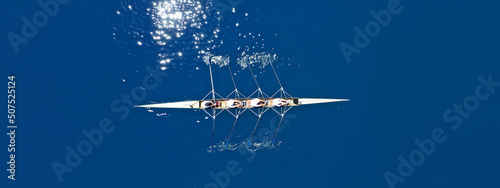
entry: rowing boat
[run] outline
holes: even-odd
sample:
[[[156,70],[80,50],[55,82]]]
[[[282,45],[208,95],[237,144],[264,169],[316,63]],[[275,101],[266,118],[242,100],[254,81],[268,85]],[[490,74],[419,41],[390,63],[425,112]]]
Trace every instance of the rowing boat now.
[[[212,69],[212,57],[210,57],[208,62],[210,74],[212,89],[203,99],[195,101],[187,101],[163,103],[140,105],[134,107],[151,108],[166,108],[189,109],[199,109],[203,111],[213,119],[212,134],[212,142],[210,151],[213,151],[215,126],[215,120],[218,115],[224,111],[228,112],[235,117],[235,120],[231,132],[225,142],[225,149],[227,147],[239,116],[244,112],[248,110],[257,116],[258,118],[250,137],[247,143],[247,147],[249,147],[258,124],[263,114],[270,109],[271,109],[282,117],[281,118],[271,145],[273,146],[277,135],[285,115],[292,107],[304,105],[315,104],[349,101],[349,99],[336,99],[314,98],[301,98],[293,97],[284,90],[279,78],[271,62],[270,65],[280,86],[280,89],[270,96],[262,91],[250,65],[248,67],[257,86],[257,89],[247,97],[238,91],[229,63],[228,58],[225,62],[228,68],[235,88],[226,98],[215,92]],[[212,113],[208,112],[212,109]]]
[[[190,109],[204,109],[201,103],[206,102],[203,100],[196,101],[187,101],[177,102],[163,103],[143,105],[139,105],[134,107],[153,108],[167,108]],[[291,106],[295,106],[311,104],[315,104],[336,102],[349,101],[349,99],[333,99],[311,98],[287,98],[287,105],[283,105],[282,107]],[[237,100],[242,101],[246,104],[239,108],[259,108],[250,105],[252,99],[241,98],[243,99],[216,99],[214,104],[219,104],[214,107],[214,109],[223,110],[232,109],[228,103],[228,101],[233,100]],[[266,105],[260,108],[270,108],[275,107],[273,103],[276,99],[282,99],[280,98],[260,98],[261,100],[268,101]]]

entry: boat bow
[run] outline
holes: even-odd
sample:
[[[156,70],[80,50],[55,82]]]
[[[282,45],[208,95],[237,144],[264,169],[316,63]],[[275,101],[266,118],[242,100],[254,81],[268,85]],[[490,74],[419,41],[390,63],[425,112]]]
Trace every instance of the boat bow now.
[[[152,108],[181,108],[192,109],[194,104],[200,102],[198,101],[185,101],[181,102],[176,102],[164,103],[152,104],[135,106],[135,107]]]
[[[299,105],[315,104],[324,103],[338,102],[349,101],[349,99],[331,99],[313,98],[299,98]]]

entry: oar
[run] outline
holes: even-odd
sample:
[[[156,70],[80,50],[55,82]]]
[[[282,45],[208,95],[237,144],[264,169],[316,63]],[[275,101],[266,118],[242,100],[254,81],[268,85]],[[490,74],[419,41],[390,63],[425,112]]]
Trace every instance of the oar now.
[[[280,127],[282,123],[283,117],[284,119],[284,114],[282,114],[282,116],[280,120],[279,124],[274,137],[272,142],[271,146],[274,146],[274,143],[277,135]]]
[[[260,114],[259,117],[255,126],[254,125],[254,130],[252,132],[250,139],[247,144],[247,147],[249,147],[252,139],[257,126],[260,120],[261,116]]]
[[[237,115],[233,125],[232,129],[228,138],[225,145],[225,148],[227,148],[228,144],[234,129],[239,116]]]
[[[212,111],[214,111],[213,122],[212,136],[211,151],[212,153],[213,151],[214,142],[214,138],[215,124],[215,109]]]
[[[211,79],[212,94],[214,105],[215,105],[217,101],[215,99],[215,94],[213,80],[213,76],[211,66],[211,61],[212,57],[210,57],[209,60],[210,79]],[[214,139],[215,123],[216,111],[214,106],[213,113],[213,117],[212,115],[213,120],[213,124],[212,137],[211,152],[213,152]]]

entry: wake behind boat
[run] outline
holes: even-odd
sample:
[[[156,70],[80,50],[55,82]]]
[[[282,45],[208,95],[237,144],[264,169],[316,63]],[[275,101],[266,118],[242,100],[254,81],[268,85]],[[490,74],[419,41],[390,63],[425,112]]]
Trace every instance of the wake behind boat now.
[[[250,66],[248,67],[256,84],[258,89],[247,97],[238,91],[231,69],[226,61],[232,81],[235,89],[227,97],[223,97],[215,92],[212,71],[211,63],[212,56],[209,59],[209,66],[212,89],[203,99],[195,101],[187,101],[151,104],[135,106],[135,107],[152,108],[167,108],[190,109],[201,109],[213,119],[212,141],[211,150],[213,152],[215,125],[215,120],[218,115],[224,111],[228,112],[235,117],[235,120],[231,132],[225,142],[226,149],[237,121],[240,115],[247,110],[255,114],[258,118],[247,144],[249,146],[261,117],[266,112],[271,109],[281,116],[280,121],[271,145],[274,145],[275,140],[285,114],[293,107],[302,105],[349,101],[349,99],[334,99],[312,98],[297,98],[290,95],[285,91],[273,66],[272,63],[270,65],[280,86],[279,90],[270,96],[262,91]],[[208,113],[210,109],[213,113]],[[207,98],[211,95],[210,99]]]

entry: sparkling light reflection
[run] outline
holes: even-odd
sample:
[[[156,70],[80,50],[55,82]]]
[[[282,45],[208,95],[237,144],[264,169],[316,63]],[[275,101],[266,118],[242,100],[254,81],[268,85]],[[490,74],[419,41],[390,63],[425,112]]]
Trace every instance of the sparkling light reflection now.
[[[171,47],[169,51],[158,55],[161,57],[160,64],[165,64],[176,58],[183,58],[185,54],[183,51],[190,51],[188,53],[197,55],[200,58],[209,51],[221,44],[216,44],[214,40],[220,32],[219,25],[220,15],[213,15],[214,9],[210,3],[205,3],[195,0],[164,0],[166,1],[152,2],[153,8],[148,10],[156,29],[150,33],[158,45]],[[177,48],[178,52],[171,52]],[[171,64],[176,65],[175,62]]]
[[[129,38],[134,38],[134,44],[141,48],[159,49],[150,52],[154,54],[160,70],[174,70],[182,66],[196,72],[204,70],[196,59],[207,62],[209,56],[227,57],[231,53],[243,70],[251,63],[263,63],[258,66],[262,68],[267,64],[273,62],[277,59],[275,55],[265,48],[264,39],[255,27],[249,27],[248,23],[254,14],[249,14],[245,12],[237,11],[235,7],[224,13],[220,13],[213,5],[213,1],[191,0],[162,0],[146,4],[136,3],[130,0],[124,0],[121,8],[115,14],[123,20],[121,25],[114,27],[113,38],[121,44],[128,45]],[[218,66],[224,66],[228,63],[221,59]],[[135,53],[131,48],[130,54]],[[224,22],[220,21],[224,15]],[[151,19],[144,22],[144,18]],[[160,48],[151,48],[152,45]]]

